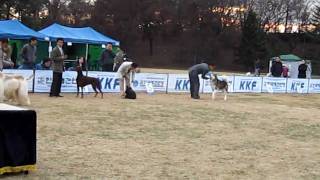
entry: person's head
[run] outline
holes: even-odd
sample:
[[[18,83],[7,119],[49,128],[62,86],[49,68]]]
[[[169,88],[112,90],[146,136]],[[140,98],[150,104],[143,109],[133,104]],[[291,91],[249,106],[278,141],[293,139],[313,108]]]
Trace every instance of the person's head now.
[[[139,65],[137,63],[133,62],[131,65],[131,68],[130,68],[132,71],[139,72]]]
[[[64,43],[64,39],[62,38],[58,38],[56,43],[58,44],[56,45],[62,48]]]
[[[0,44],[2,47],[6,45],[7,43],[8,45],[8,39],[6,38],[4,38],[0,40]]]
[[[78,61],[79,65],[83,65],[85,61],[84,58],[85,57],[80,57]]]
[[[112,43],[107,43],[106,48],[108,50],[112,51],[113,45],[112,47]]]
[[[280,57],[276,57],[275,60],[277,62],[281,62],[281,61]]]
[[[212,72],[215,68],[216,67],[215,64],[211,64],[210,63],[209,68]]]
[[[0,40],[1,44],[1,46],[4,50],[8,48],[8,41],[9,43],[8,39],[5,38]]]
[[[301,63],[303,64],[306,64],[306,61],[304,60],[303,59]]]
[[[29,41],[30,45],[35,46],[37,45],[37,39],[34,37],[30,38]]]
[[[52,62],[50,58],[45,58],[42,63],[45,67],[49,68],[50,67]]]

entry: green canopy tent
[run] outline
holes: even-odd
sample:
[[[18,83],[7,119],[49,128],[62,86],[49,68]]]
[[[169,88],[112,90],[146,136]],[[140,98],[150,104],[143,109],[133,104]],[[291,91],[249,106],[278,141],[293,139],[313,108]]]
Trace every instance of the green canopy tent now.
[[[303,60],[299,57],[293,54],[289,54],[287,55],[280,55],[280,59],[283,61],[294,61],[292,62],[296,61],[300,61]]]

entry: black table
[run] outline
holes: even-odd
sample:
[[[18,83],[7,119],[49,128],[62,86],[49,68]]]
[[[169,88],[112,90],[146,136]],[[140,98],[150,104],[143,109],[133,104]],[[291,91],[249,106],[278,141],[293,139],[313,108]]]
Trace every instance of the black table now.
[[[25,172],[32,171],[36,169],[36,112],[33,110],[29,110],[3,104],[0,103],[0,175],[6,173]]]

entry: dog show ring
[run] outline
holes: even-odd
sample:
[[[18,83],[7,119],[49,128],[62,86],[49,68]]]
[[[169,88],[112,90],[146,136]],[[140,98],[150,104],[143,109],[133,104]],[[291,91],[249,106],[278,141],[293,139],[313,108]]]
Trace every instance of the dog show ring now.
[[[12,106],[5,104],[0,103],[0,168],[0,175],[7,173],[15,173],[22,172],[27,173],[36,170],[36,112],[33,110],[29,110]]]

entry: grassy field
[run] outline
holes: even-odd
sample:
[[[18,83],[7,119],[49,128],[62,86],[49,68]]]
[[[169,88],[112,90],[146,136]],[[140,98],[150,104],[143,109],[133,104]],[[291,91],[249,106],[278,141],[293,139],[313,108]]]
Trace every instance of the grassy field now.
[[[26,176],[22,175],[5,176],[4,179],[237,179],[270,179],[274,180],[295,179],[313,180],[320,179],[320,95],[281,95],[259,94],[231,94],[225,103],[221,94],[215,102],[211,100],[209,95],[202,95],[202,100],[191,100],[187,94],[158,94],[151,96],[139,93],[137,101],[121,99],[115,94],[106,94],[105,99],[93,98],[91,94],[82,99],[77,99],[74,94],[65,94],[65,98],[50,98],[45,94],[31,94],[32,106],[38,113],[38,170]]]

